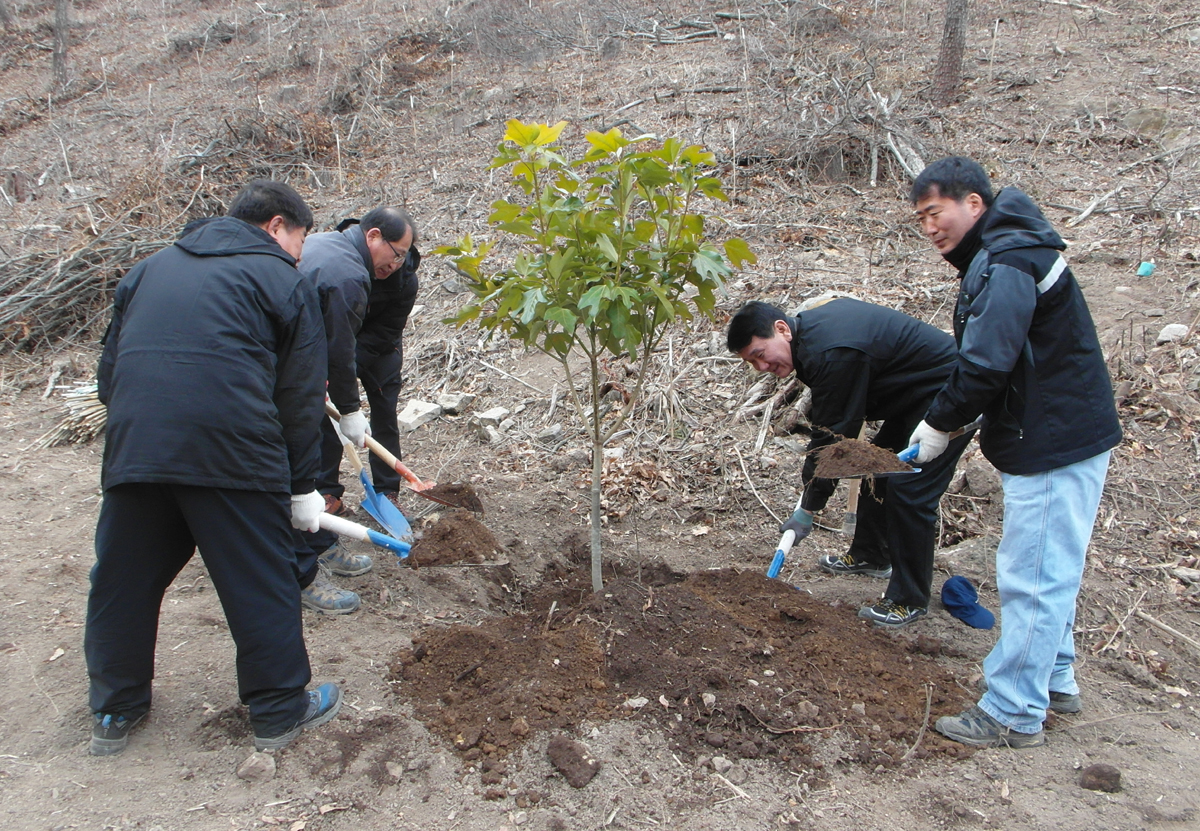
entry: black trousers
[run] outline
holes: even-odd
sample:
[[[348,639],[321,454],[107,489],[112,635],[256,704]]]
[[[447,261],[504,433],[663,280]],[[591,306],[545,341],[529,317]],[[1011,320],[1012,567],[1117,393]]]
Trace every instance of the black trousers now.
[[[199,487],[147,483],[119,485],[106,489],[95,536],[97,560],[92,570],[84,644],[90,681],[89,702],[92,711],[136,717],[150,709],[158,620],[164,593],[198,547],[225,613],[236,648],[236,671],[240,700],[247,705],[256,736],[273,737],[292,729],[306,714],[308,700],[305,689],[312,677],[301,626],[301,610],[289,495]]]
[[[369,356],[360,351],[357,356],[357,371],[370,407],[370,424],[373,438],[398,458],[402,458],[400,446],[397,413],[399,396],[402,384],[402,355],[396,350],[377,356]],[[370,454],[370,469],[373,486],[382,494],[397,493],[401,488],[401,476],[374,454]]]
[[[940,499],[952,480],[958,460],[974,435],[972,431],[951,441],[946,451],[933,460],[920,466],[922,473],[900,475],[864,481],[859,500],[856,532],[849,551],[856,559],[882,566],[891,564],[892,574],[884,596],[900,605],[927,608],[930,602],[935,548],[937,540]],[[905,449],[912,432],[923,416],[923,412],[907,418],[886,420],[871,443],[896,452]]]

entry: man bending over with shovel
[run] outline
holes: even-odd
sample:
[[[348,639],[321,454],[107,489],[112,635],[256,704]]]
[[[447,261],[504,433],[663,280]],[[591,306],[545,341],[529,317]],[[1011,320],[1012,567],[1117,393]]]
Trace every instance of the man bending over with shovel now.
[[[731,318],[726,346],[758,370],[784,378],[792,372],[813,391],[810,421],[814,426],[801,476],[804,489],[800,506],[779,531],[793,530],[797,542],[811,533],[814,513],[823,509],[838,482],[814,477],[818,450],[845,436],[857,436],[864,420],[884,422],[871,443],[896,452],[907,447],[909,437],[954,366],[956,352],[952,336],[896,310],[848,298],[838,298],[791,317],[772,305],[750,301]],[[872,494],[862,496],[854,539],[846,554],[820,556],[817,566],[831,574],[861,574],[890,579],[881,601],[860,609],[858,616],[884,627],[902,627],[928,614],[940,499],[973,432],[968,432],[950,441],[946,451],[920,472],[876,478]]]
[[[339,431],[357,447],[363,447],[372,429],[361,407],[357,378],[362,377],[372,404],[371,423],[392,425],[383,438],[397,443],[388,449],[399,456],[395,406],[399,390],[400,360],[396,351],[360,366],[372,351],[387,353],[386,346],[379,346],[380,338],[398,343],[417,291],[415,273],[403,286],[392,275],[403,272],[415,240],[416,228],[406,212],[396,207],[378,207],[359,220],[344,221],[337,230],[307,237],[299,270],[311,280],[319,295],[328,349],[328,396],[340,414]],[[322,570],[347,577],[365,574],[374,566],[369,555],[350,553],[332,532],[322,530],[304,538],[297,556],[302,568],[309,571],[301,599],[305,607],[326,614],[349,614],[360,607],[358,594],[335,587]],[[325,499],[327,512],[344,516],[349,513],[340,502],[344,489],[339,480],[342,442],[327,418],[321,423],[321,468],[317,484]],[[365,320],[370,322],[369,332],[386,330],[386,334],[361,343]],[[382,280],[397,284],[390,293],[374,293],[374,286]]]

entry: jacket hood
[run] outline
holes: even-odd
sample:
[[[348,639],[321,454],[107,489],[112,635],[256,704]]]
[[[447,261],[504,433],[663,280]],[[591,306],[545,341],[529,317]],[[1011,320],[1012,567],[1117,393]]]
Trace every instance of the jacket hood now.
[[[213,219],[194,222],[185,227],[184,236],[174,244],[193,255],[204,257],[250,254],[263,254],[277,257],[294,266],[296,262],[265,230],[240,219],[229,217],[218,217]]]
[[[998,193],[992,205],[981,219],[982,226],[981,231],[983,246],[992,254],[1020,248],[1043,247],[1061,250],[1066,249],[1066,244],[1032,200],[1021,191],[1013,187],[1006,187]]]

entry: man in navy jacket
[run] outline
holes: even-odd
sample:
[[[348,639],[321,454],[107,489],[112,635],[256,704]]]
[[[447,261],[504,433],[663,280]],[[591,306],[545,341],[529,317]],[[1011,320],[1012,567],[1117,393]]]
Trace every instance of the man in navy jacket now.
[[[783,377],[793,373],[812,390],[812,436],[801,476],[804,490],[800,505],[779,531],[794,530],[798,542],[811,532],[814,513],[823,509],[838,482],[813,476],[819,450],[842,437],[857,437],[864,420],[883,421],[872,443],[896,452],[907,447],[907,438],[954,366],[954,341],[948,334],[898,311],[848,298],[836,298],[791,317],[769,304],[756,301],[748,303],[731,318],[726,346],[757,369]],[[940,500],[954,473],[957,461],[974,433],[970,431],[952,441],[950,449],[919,473],[876,479],[870,493],[862,497],[854,540],[845,554],[819,557],[818,567],[832,574],[859,574],[890,579],[882,600],[859,610],[859,616],[881,626],[898,629],[928,614]]]
[[[357,379],[363,370],[359,365],[359,346],[375,284],[388,281],[397,272],[402,272],[415,241],[416,227],[405,211],[394,207],[377,207],[360,220],[345,220],[335,231],[308,236],[299,269],[311,281],[319,296],[328,352],[328,397],[340,414],[339,431],[358,448],[373,430],[361,408]],[[365,574],[374,566],[369,555],[350,553],[331,532],[321,531],[305,539],[297,555],[304,574],[302,600],[305,607],[327,614],[347,614],[359,608],[360,598],[356,593],[335,587],[324,574],[324,569],[344,577]],[[321,460],[317,480],[318,490],[324,495],[327,511],[344,515],[349,512],[340,502],[345,489],[338,480],[343,445],[328,419],[321,422]],[[372,423],[386,424],[388,402],[377,397],[373,402],[374,388],[367,386],[368,400],[372,402]],[[390,416],[393,426],[399,386],[398,365]],[[392,452],[398,452],[398,431],[393,430],[395,447]]]
[[[92,755],[121,753],[131,730],[149,712],[159,610],[164,592],[198,547],[223,606],[236,645],[239,695],[248,708],[257,750],[283,748],[304,729],[330,721],[340,708],[341,693],[333,683],[306,692],[311,673],[302,633],[293,528],[314,531],[325,503],[314,488],[318,465],[318,433],[325,382],[326,349],[316,292],[294,268],[313,217],[296,191],[280,183],[259,179],[245,188],[230,205],[229,215],[200,224],[172,245],[140,262],[120,282],[98,372],[99,398],[108,408],[102,479],[104,497],[96,532],[97,560],[91,574],[85,642],[93,715]]]
[[[1002,623],[1000,639],[984,662],[984,693],[978,705],[958,716],[940,718],[935,726],[945,736],[973,746],[1033,747],[1045,743],[1042,725],[1047,707],[1061,713],[1078,713],[1082,706],[1073,669],[1075,603],[1112,448],[1122,440],[1111,382],[1093,323],[1080,288],[1060,252],[1067,246],[1026,194],[1010,186],[993,195],[988,175],[974,160],[950,156],[927,167],[914,182],[910,196],[923,232],[958,272],[961,284],[953,323],[959,350],[953,371],[910,439],[920,445],[919,464],[936,458],[946,445],[948,433],[982,415],[981,450],[1001,472],[1005,499],[1004,527],[996,564]]]

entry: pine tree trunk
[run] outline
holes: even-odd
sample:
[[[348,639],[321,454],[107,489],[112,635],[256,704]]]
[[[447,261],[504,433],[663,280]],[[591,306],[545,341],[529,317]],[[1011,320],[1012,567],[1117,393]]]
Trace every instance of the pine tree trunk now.
[[[70,18],[70,0],[56,0],[55,13],[53,59],[54,85],[56,91],[61,92],[68,84],[67,58]]]
[[[13,25],[13,19],[6,0],[0,0],[0,26],[7,28]]]
[[[934,73],[931,98],[937,106],[945,106],[952,102],[959,90],[962,79],[962,66],[965,47],[969,0],[947,0],[944,31],[940,47],[938,60]]]

